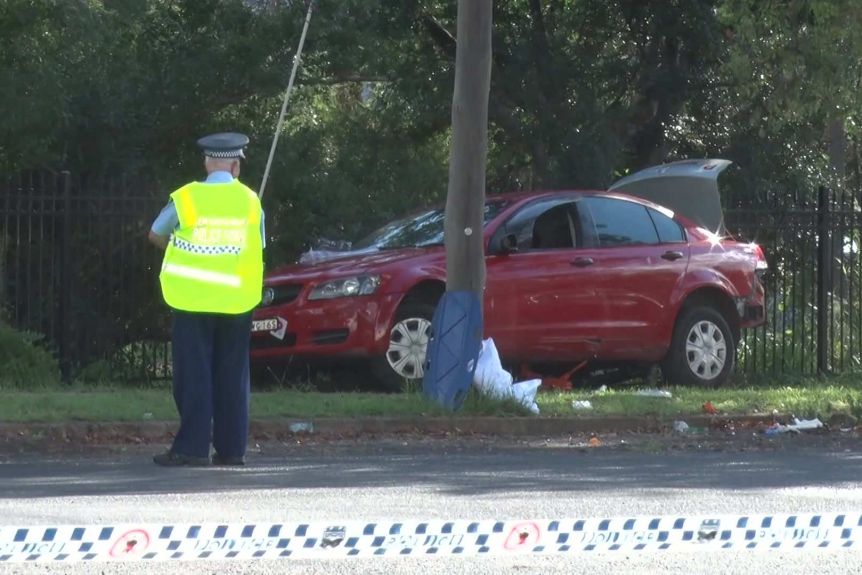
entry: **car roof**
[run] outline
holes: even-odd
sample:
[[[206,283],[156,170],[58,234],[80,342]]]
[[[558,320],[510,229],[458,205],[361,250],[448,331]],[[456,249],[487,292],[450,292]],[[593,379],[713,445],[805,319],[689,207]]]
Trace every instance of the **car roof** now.
[[[485,198],[487,202],[499,201],[507,201],[513,203],[545,197],[563,196],[598,196],[609,197],[628,200],[646,205],[658,207],[667,210],[667,208],[648,200],[631,195],[623,193],[597,189],[563,189],[559,190],[549,190],[521,191],[489,195]]]
[[[538,198],[544,196],[551,196],[561,194],[581,194],[585,192],[584,190],[535,190],[533,191],[517,191],[494,194],[487,195],[486,201],[504,201],[517,202],[522,200]]]
[[[490,195],[486,196],[486,202],[507,201],[513,204],[518,204],[545,197],[564,196],[580,197],[585,196],[597,196],[620,199],[634,202],[660,211],[678,220],[687,227],[697,225],[689,219],[679,214],[667,207],[639,197],[620,192],[596,189],[563,189],[559,190],[549,190],[521,191]]]

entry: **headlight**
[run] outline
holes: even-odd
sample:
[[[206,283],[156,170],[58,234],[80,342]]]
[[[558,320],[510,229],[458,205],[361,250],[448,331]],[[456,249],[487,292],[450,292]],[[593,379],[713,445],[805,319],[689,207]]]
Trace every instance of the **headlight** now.
[[[309,300],[327,299],[363,295],[368,295],[374,293],[380,285],[380,276],[374,275],[360,276],[331,281],[320,284],[314,287],[309,296]]]

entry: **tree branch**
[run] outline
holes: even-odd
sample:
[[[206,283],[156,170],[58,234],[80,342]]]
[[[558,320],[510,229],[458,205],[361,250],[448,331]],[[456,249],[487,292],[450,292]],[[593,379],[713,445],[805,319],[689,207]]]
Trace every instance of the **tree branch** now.
[[[544,18],[539,0],[529,0],[529,7],[531,15],[533,32],[532,37],[534,48],[542,54],[549,55],[550,50]]]
[[[421,22],[432,39],[435,43],[444,53],[447,57],[454,61],[455,57],[456,47],[457,42],[455,37],[439,22],[432,16],[428,14],[423,14],[420,19]]]

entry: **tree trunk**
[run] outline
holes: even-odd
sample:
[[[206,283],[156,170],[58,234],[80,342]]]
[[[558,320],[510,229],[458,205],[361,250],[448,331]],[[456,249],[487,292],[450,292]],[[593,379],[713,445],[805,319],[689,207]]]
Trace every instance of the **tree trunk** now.
[[[491,59],[492,0],[458,0],[457,27],[456,69],[452,107],[452,141],[450,155],[449,178],[446,208],[445,235],[447,278],[447,291],[473,291],[482,300],[485,278],[483,231],[483,216],[485,197],[485,175],[487,155],[488,100],[490,87]]]

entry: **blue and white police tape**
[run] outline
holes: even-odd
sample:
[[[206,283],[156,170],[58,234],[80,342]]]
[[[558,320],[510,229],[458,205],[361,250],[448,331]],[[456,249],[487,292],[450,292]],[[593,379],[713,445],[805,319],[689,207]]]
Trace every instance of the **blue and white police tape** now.
[[[679,516],[548,520],[471,521],[337,522],[244,524],[156,524],[101,526],[0,527],[0,562],[36,562],[264,559],[298,559],[534,553],[538,554],[655,551],[854,549],[862,548],[862,512],[846,513],[683,517]]]

